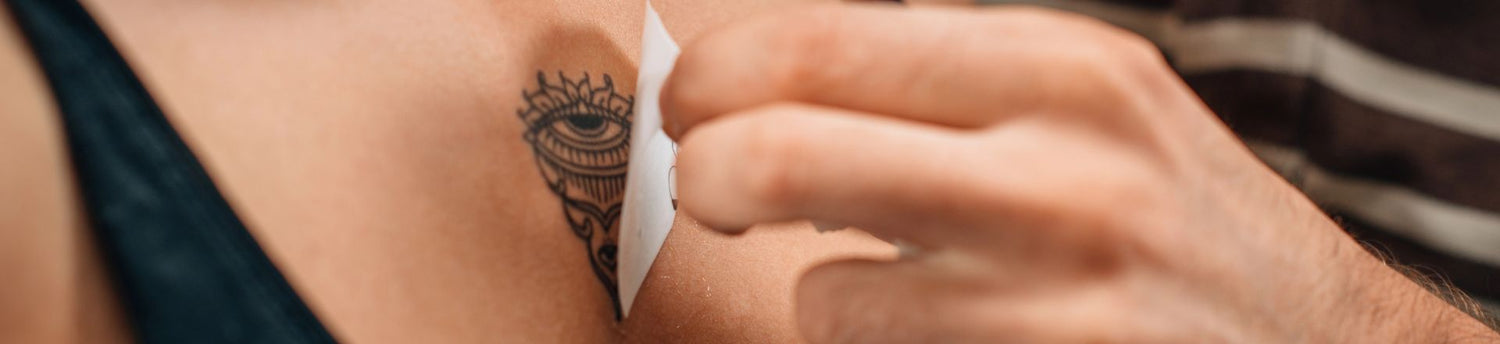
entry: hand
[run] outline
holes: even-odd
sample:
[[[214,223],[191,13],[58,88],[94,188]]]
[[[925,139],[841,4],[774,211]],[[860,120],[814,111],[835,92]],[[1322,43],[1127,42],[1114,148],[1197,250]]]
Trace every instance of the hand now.
[[[845,224],[922,247],[922,253],[893,262],[843,261],[823,265],[805,274],[797,292],[798,322],[808,340],[818,343],[1087,342],[1410,343],[1496,337],[1478,322],[1443,302],[1367,253],[1305,198],[1256,159],[1178,79],[1153,46],[1141,38],[1085,18],[1035,9],[968,11],[868,6],[812,8],[752,19],[709,33],[686,46],[662,99],[669,132],[679,139],[679,195],[683,211],[710,227],[733,233],[759,223],[806,219]]]

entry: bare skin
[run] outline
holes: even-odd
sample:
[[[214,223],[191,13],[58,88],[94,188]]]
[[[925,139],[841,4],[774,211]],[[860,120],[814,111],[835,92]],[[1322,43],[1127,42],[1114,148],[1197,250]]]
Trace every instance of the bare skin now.
[[[792,287],[802,271],[818,262],[847,257],[890,257],[891,247],[858,232],[818,235],[804,228],[733,239],[709,233],[683,219],[673,231],[629,318],[618,324],[606,296],[564,220],[557,198],[544,187],[516,116],[522,89],[531,85],[538,70],[612,75],[623,92],[632,92],[643,6],[641,1],[588,2],[402,1],[270,3],[158,1],[86,1],[86,5],[115,41],[266,251],[339,340],[358,343],[460,342],[798,342],[792,311]],[[0,25],[0,75],[4,76],[0,123],[2,161],[28,161],[0,170],[1,227],[0,274],[26,276],[0,296],[0,342],[126,342],[128,333],[91,247],[68,171],[66,151],[50,96],[13,24]],[[779,3],[657,1],[668,26],[681,41],[736,15],[777,7]]]
[[[43,84],[42,74],[35,69],[20,34],[8,26],[0,28],[0,129],[0,161],[8,167],[0,168],[0,275],[6,276],[7,284],[0,294],[0,343],[97,343],[117,341],[125,334],[118,308],[104,281],[104,276],[77,206],[76,189],[66,176],[70,175],[60,124],[54,115],[55,109]],[[8,8],[0,5],[0,16],[9,17]]]

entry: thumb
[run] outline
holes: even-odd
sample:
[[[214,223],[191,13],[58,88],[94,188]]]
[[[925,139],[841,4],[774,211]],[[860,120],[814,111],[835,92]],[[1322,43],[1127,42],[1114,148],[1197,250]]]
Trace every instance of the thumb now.
[[[803,275],[796,292],[796,316],[802,335],[811,343],[827,344],[842,343],[912,343],[951,342],[962,327],[952,315],[960,313],[965,306],[961,300],[973,300],[963,296],[966,283],[914,261],[884,262],[865,260],[844,260],[819,265]]]

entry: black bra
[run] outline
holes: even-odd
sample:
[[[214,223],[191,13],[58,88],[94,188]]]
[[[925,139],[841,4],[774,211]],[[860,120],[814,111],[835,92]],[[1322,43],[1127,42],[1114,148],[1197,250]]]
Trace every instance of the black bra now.
[[[136,336],[141,343],[331,343],[335,341],[267,257],[119,53],[77,0],[8,0],[8,4],[48,80],[62,116],[76,178],[93,231]]]

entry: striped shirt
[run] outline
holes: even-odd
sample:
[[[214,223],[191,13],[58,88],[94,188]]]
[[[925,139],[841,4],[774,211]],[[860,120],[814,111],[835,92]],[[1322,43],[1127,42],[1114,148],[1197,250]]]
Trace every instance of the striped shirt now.
[[[1490,314],[1500,314],[1500,0],[978,0],[982,3],[1031,3],[1091,15],[1136,32],[1154,41],[1198,95],[1268,164],[1301,189],[1354,236],[1391,256],[1393,260],[1435,278],[1451,282],[1489,308]]]

